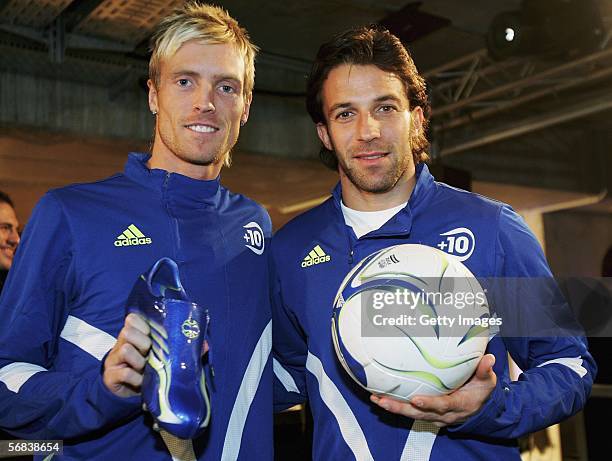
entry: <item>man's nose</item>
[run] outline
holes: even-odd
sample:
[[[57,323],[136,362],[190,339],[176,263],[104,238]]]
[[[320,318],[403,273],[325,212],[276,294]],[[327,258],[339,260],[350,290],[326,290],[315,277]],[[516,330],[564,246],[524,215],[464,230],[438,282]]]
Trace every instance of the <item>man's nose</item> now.
[[[214,88],[210,85],[202,85],[198,90],[195,97],[194,104],[194,109],[198,112],[202,112],[202,113],[215,111],[214,98]]]
[[[20,236],[18,232],[17,227],[11,227],[10,232],[7,239],[7,243],[11,245],[16,246],[19,244],[20,240]]]
[[[368,112],[358,119],[358,132],[359,140],[365,142],[371,141],[380,137],[380,129],[379,122],[373,117]]]

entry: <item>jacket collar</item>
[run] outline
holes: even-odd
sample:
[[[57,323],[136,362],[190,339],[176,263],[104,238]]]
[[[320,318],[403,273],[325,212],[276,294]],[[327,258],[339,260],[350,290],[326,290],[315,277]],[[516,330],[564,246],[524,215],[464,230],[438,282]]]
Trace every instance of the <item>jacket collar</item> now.
[[[149,169],[147,163],[151,156],[150,154],[138,153],[131,152],[126,163],[124,172],[127,177],[147,188],[161,192],[163,196],[174,201],[178,204],[187,205],[214,205],[218,204],[220,195],[220,176],[212,180],[198,180],[177,173],[173,173],[160,169]]]
[[[413,219],[413,215],[417,209],[423,206],[426,199],[435,187],[434,179],[425,163],[419,163],[416,168],[416,183],[406,207],[399,212],[379,229],[371,232],[363,237],[406,235],[410,233]],[[333,202],[338,211],[342,214],[340,203],[341,203],[342,193],[341,183],[339,181],[332,192]]]

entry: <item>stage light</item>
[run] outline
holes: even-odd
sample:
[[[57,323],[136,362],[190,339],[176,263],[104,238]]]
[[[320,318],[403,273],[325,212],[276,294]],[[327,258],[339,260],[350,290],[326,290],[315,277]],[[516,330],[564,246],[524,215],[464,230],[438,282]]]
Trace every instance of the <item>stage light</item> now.
[[[487,45],[491,56],[495,59],[501,60],[512,56],[528,54],[532,51],[529,48],[532,41],[532,36],[534,33],[533,27],[531,27],[524,21],[520,11],[513,11],[509,12],[504,12],[495,17],[489,29],[487,36]]]
[[[487,33],[487,45],[490,55],[495,59],[501,60],[512,56],[543,55],[550,57],[561,57],[594,51],[603,38],[603,28],[601,16],[596,0],[523,0],[520,10],[503,12],[494,18]]]

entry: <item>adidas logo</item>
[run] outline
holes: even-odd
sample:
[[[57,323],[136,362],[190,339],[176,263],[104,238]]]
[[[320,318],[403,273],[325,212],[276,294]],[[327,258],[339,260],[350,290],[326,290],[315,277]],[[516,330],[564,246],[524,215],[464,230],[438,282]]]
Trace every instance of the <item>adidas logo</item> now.
[[[118,247],[136,245],[146,245],[152,243],[152,239],[147,237],[133,224],[132,224],[118,236],[114,243],[115,246]]]
[[[301,264],[301,267],[305,268],[310,266],[327,262],[331,261],[331,257],[324,252],[320,245],[316,245],[309,253],[304,259]]]

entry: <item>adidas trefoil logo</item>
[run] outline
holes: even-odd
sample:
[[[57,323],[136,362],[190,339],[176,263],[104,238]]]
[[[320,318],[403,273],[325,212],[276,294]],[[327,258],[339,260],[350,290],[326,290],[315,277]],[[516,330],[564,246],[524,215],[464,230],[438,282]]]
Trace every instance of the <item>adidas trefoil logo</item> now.
[[[321,245],[316,245],[309,253],[304,259],[301,264],[301,267],[305,268],[311,266],[331,261],[331,256],[327,255],[320,246]]]
[[[145,245],[152,244],[152,239],[146,236],[133,224],[132,224],[118,236],[114,243],[116,247],[128,246],[137,245]]]

